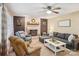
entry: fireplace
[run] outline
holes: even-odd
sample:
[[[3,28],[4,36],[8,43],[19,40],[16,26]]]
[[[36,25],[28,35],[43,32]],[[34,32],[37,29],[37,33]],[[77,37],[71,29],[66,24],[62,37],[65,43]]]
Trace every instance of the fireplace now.
[[[35,36],[37,36],[37,29],[34,29],[30,30],[30,35]]]

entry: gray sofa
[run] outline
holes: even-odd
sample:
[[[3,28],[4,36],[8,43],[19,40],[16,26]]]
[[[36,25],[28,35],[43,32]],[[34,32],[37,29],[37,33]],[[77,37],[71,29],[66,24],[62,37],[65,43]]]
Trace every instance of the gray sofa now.
[[[68,37],[72,34],[66,33],[53,32],[53,39],[57,39],[58,40],[66,43],[66,47],[73,50],[77,48],[74,48],[75,39],[76,39],[78,38],[78,35],[74,34],[73,34],[75,38],[74,41],[73,39],[70,43],[68,40]]]

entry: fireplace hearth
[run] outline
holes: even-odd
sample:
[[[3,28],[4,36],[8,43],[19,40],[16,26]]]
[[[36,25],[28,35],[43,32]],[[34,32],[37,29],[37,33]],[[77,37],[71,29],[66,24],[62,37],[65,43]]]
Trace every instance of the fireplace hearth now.
[[[37,29],[32,29],[32,31],[31,29],[29,34],[32,36],[37,36]]]

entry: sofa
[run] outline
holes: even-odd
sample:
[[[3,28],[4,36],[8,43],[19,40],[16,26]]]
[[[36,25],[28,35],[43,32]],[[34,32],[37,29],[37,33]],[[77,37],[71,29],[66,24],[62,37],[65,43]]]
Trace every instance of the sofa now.
[[[72,50],[77,49],[73,46],[76,46],[74,44],[76,39],[78,38],[78,35],[74,34],[72,35],[76,38],[74,39],[73,39],[70,43],[68,39],[71,34],[67,33],[65,33],[53,32],[53,36],[52,39],[55,39],[66,43],[66,47]]]

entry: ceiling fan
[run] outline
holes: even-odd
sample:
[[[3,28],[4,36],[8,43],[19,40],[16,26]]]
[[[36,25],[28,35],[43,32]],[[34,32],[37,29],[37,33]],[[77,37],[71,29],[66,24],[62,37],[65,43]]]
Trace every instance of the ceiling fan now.
[[[56,6],[56,4],[51,5],[45,4],[45,7],[41,7],[45,10],[47,10],[47,13],[51,13],[52,12],[56,14],[59,14],[59,9],[60,11],[61,7]]]

